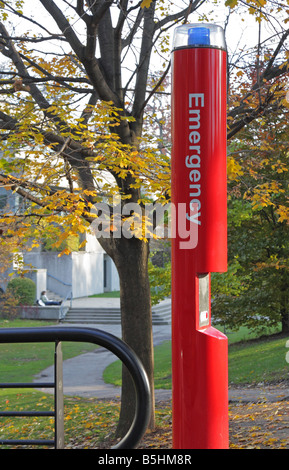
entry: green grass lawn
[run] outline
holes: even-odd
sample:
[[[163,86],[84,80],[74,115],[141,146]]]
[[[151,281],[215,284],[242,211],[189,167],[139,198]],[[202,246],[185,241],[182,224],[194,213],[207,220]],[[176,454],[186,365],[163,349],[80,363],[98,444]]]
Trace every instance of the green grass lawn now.
[[[76,397],[65,397],[64,403],[65,409],[64,421],[65,425],[65,448],[85,448],[96,447],[108,434],[112,432],[118,420],[119,408],[118,404],[109,403],[98,403],[97,400],[83,399]],[[54,343],[26,343],[6,344],[2,343],[0,347],[0,382],[32,382],[35,375],[54,363]],[[49,417],[0,417],[0,438],[7,439],[54,439],[54,419]],[[43,411],[54,410],[54,394],[48,394],[36,389],[10,389],[0,388],[0,411],[27,411],[32,410]],[[63,359],[67,359],[95,349],[97,345],[89,343],[62,342]],[[34,327],[55,325],[55,323],[37,321],[21,320],[6,321],[0,319],[0,328]]]
[[[108,401],[100,401],[96,399],[84,399],[77,397],[71,397],[65,396],[64,403],[64,408],[65,448],[102,448],[102,442],[109,437],[113,436],[119,417],[119,403]],[[0,439],[41,439],[50,440],[54,439],[54,418],[50,417],[1,417],[0,424]],[[10,390],[3,390],[0,394],[0,411],[49,411],[54,410],[54,396],[36,390],[26,389],[12,389]],[[2,445],[0,449],[23,448],[23,446],[12,445]],[[44,448],[47,446],[42,446],[40,448]]]
[[[255,336],[245,328],[240,328],[239,332],[228,333],[229,351],[229,383],[253,383],[265,381],[281,380],[288,377],[289,365],[286,361],[286,342],[287,338],[277,335],[267,336],[256,341],[252,341]],[[53,364],[54,343],[21,343],[19,344],[0,344],[0,377],[0,381],[26,382],[33,380],[33,376]],[[171,342],[167,341],[155,348],[155,388],[171,388]],[[62,346],[64,360],[97,348],[93,343],[63,342]],[[121,381],[121,361],[115,361],[104,371],[104,381],[120,385]],[[27,327],[49,325],[49,323],[24,320],[18,320],[10,321],[0,320],[0,327]]]
[[[228,366],[229,376],[229,382],[235,384],[246,384],[288,379],[289,377],[289,365],[286,361],[286,355],[288,348],[286,350],[286,342],[289,338],[277,335],[268,336],[255,341],[245,341],[257,338],[245,328],[241,328],[238,332],[228,334],[229,352],[229,362]],[[171,342],[169,341],[155,347],[155,388],[159,388],[170,389],[172,385],[171,380]],[[121,365],[120,361],[114,361],[104,372],[104,380],[108,383],[112,383],[117,385],[121,385]]]
[[[112,292],[107,292],[99,294],[92,295],[89,297],[96,298],[119,298],[120,296],[120,291],[110,291]]]
[[[288,348],[286,350],[286,341],[289,339],[282,336],[262,340],[248,344],[240,344],[232,345],[229,349],[229,380],[231,383],[238,384],[270,382],[289,379],[289,365],[286,361],[286,355]]]
[[[0,344],[0,381],[13,382],[27,382],[32,381],[34,375],[40,372],[44,369],[52,365],[54,360],[54,343],[30,343],[4,344]],[[96,349],[97,345],[89,343],[67,342],[62,343],[63,358],[67,359],[92,350]],[[55,323],[37,321],[21,320],[5,321],[7,320],[0,320],[0,328],[8,328],[34,327],[55,325]]]
[[[248,339],[253,340],[253,335],[245,329],[240,329],[237,333],[228,333],[229,343],[229,378],[230,382],[241,384],[288,379],[289,365],[286,361],[286,346],[287,338],[276,335],[254,341],[244,341]],[[65,448],[93,448],[102,447],[102,441],[113,434],[119,415],[119,403],[109,402],[103,402],[96,399],[88,399],[77,397],[65,397],[64,403],[65,409],[64,421],[65,425]],[[54,345],[49,343],[0,344],[0,382],[17,382],[32,381],[34,376],[53,363]],[[0,438],[7,439],[27,438],[52,439],[54,431],[52,418],[12,418],[1,418],[0,425]],[[54,396],[32,389],[0,389],[0,410],[54,410]],[[171,342],[167,341],[155,348],[155,387],[171,389]],[[64,359],[95,349],[96,345],[88,343],[63,342],[62,346]],[[112,383],[120,383],[121,364],[118,360],[105,370],[105,380]],[[0,327],[28,327],[49,325],[49,323],[21,320],[7,321],[0,320]]]

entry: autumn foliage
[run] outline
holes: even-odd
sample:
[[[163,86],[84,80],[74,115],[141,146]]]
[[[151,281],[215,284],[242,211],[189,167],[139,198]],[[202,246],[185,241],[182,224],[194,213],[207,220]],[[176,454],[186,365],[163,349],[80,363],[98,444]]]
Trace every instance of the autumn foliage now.
[[[0,87],[1,98],[0,121],[0,188],[18,196],[20,202],[16,209],[8,205],[1,214],[0,229],[4,228],[0,253],[32,248],[51,238],[53,248],[64,254],[70,253],[69,239],[86,233],[97,216],[93,209],[96,203],[104,200],[111,203],[113,197],[118,197],[122,205],[129,201],[143,205],[145,201],[165,202],[170,200],[170,141],[163,142],[163,117],[152,99],[169,94],[168,74],[170,69],[169,31],[178,24],[196,20],[208,21],[221,8],[226,10],[225,27],[233,14],[247,13],[255,18],[260,33],[253,46],[234,54],[229,51],[228,72],[228,134],[229,150],[228,161],[229,195],[249,203],[255,212],[273,209],[278,223],[288,223],[287,187],[285,182],[287,151],[285,144],[282,152],[276,153],[276,132],[267,126],[272,115],[279,130],[288,108],[286,102],[288,62],[288,0],[279,6],[270,0],[249,0],[244,4],[235,0],[209,4],[209,11],[202,10],[203,1],[167,2],[163,0],[124,1],[80,0],[74,2],[46,0],[37,0],[37,9],[32,10],[31,1],[0,1],[0,49],[2,64]],[[109,237],[100,239],[101,245],[114,261],[119,273],[122,311],[123,338],[133,347],[143,362],[153,384],[153,352],[151,332],[151,306],[148,270],[149,245],[143,237],[113,239],[113,224],[108,226]],[[264,24],[273,28],[268,39],[260,40]],[[127,389],[127,412],[132,408]]]

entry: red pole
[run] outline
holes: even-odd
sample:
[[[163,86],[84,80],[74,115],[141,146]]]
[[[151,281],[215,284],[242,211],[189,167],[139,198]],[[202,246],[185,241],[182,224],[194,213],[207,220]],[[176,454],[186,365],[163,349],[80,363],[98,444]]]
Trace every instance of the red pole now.
[[[186,225],[188,233],[194,233],[195,243],[184,243],[183,233],[176,229],[172,242],[172,363],[173,385],[173,448],[193,449],[228,448],[228,376],[227,337],[211,326],[210,273],[227,271],[227,198],[226,175],[226,52],[223,29],[215,25],[181,25],[175,31],[172,59],[172,137],[173,141],[172,160],[172,205],[175,209],[176,226]]]

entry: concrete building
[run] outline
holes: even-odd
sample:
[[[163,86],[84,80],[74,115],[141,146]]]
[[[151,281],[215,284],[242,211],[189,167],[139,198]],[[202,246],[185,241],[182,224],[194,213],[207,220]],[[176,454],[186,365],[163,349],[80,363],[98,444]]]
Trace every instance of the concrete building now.
[[[58,257],[59,253],[51,251],[42,251],[40,249],[24,252],[22,253],[24,264],[29,267],[29,271],[24,275],[31,278],[35,281],[37,288],[37,298],[39,298],[41,290],[47,290],[52,292],[63,298],[75,298],[84,297],[109,291],[119,290],[119,280],[116,268],[112,260],[105,252],[100,245],[96,237],[88,234],[86,244],[82,251],[75,251],[69,254]],[[17,194],[0,187],[0,211],[9,210],[13,213],[23,204],[22,198]],[[0,280],[0,286],[4,291],[6,288],[7,280]],[[11,273],[14,267],[11,267]]]
[[[36,269],[34,273],[28,275],[36,282],[37,288],[37,295],[43,290],[48,290],[59,295],[61,298],[69,298],[72,293],[72,298],[88,297],[88,296],[105,292],[119,290],[119,280],[116,268],[112,260],[101,247],[97,239],[93,236],[89,236],[84,251],[73,252],[68,255],[58,256],[57,252],[29,252],[23,253],[24,263]],[[46,288],[42,287],[46,284]]]

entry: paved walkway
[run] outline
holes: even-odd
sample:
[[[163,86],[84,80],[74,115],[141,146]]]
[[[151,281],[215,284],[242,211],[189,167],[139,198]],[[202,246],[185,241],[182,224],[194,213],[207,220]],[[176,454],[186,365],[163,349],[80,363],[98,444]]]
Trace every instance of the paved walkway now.
[[[103,372],[108,365],[117,359],[111,352],[99,346],[95,351],[83,354],[74,358],[63,361],[63,386],[65,395],[75,395],[85,397],[112,398],[120,396],[120,388],[114,386],[109,384],[105,384],[102,378]],[[289,387],[281,384],[277,386],[266,386],[234,388],[229,388],[229,402],[239,402],[278,401],[289,400]],[[73,299],[73,307],[86,307],[119,306],[119,299],[100,298]],[[158,345],[167,340],[171,339],[171,325],[153,325],[153,335],[154,345]],[[121,329],[120,325],[87,325],[73,324],[72,327],[90,327],[102,330],[121,338]],[[52,366],[43,371],[35,377],[35,382],[54,381],[54,367]],[[155,390],[155,400],[167,400],[171,398],[171,390]],[[68,324],[60,324],[57,326],[68,326]]]
[[[102,347],[99,347],[92,352],[86,353],[70,359],[63,361],[63,389],[65,395],[76,395],[84,397],[113,398],[120,396],[120,388],[105,383],[102,378],[103,373],[107,366],[118,359],[113,353]],[[171,325],[153,326],[153,336],[155,345],[160,344],[164,341],[169,340],[171,336]],[[111,325],[81,324],[74,324],[70,327],[79,327],[96,328],[107,332],[121,338],[121,330],[120,325]],[[54,380],[54,365],[42,371],[42,372],[35,377],[35,382],[41,382],[45,381],[49,382]],[[162,391],[161,395],[161,399],[169,399],[171,395],[171,391]],[[59,324],[58,326],[68,327],[68,324]],[[47,392],[47,388],[42,390]]]

